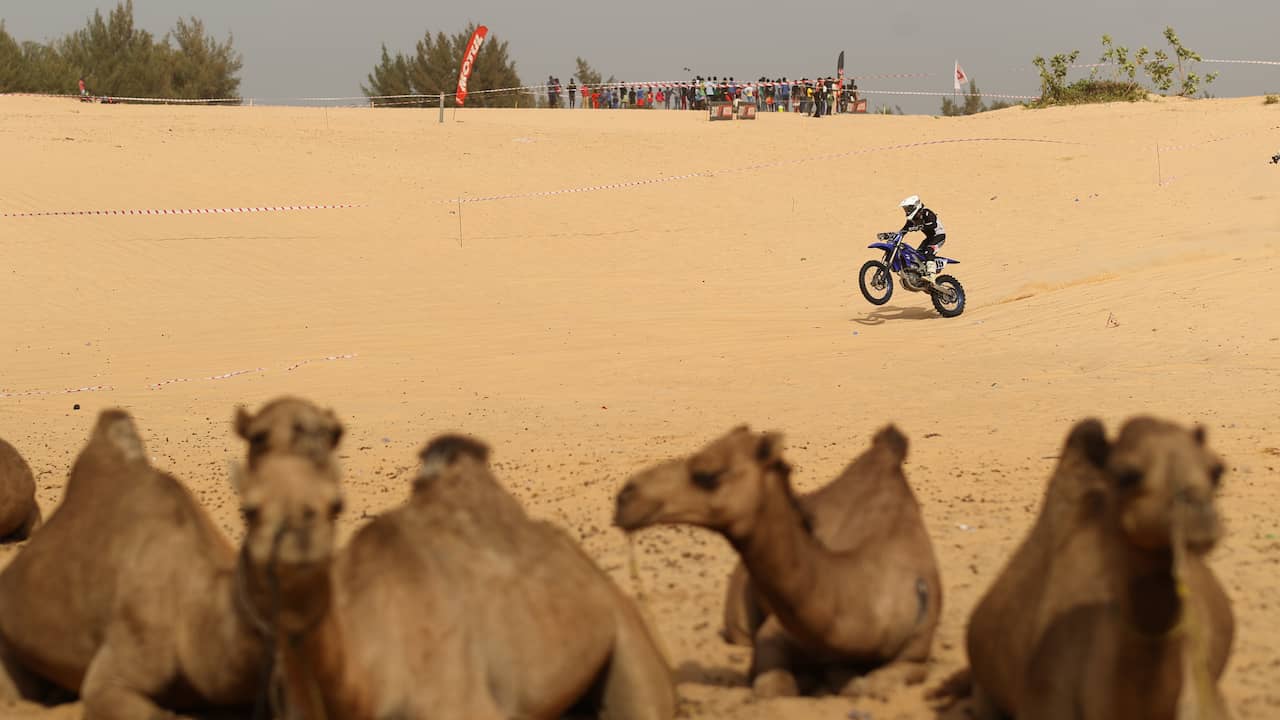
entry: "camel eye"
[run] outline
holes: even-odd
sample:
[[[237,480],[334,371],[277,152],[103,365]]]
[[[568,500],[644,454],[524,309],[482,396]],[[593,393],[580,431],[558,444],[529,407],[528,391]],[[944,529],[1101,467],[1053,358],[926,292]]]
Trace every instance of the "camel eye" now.
[[[713,491],[719,487],[721,474],[720,472],[692,472],[692,482],[698,487],[707,491]]]
[[[1209,470],[1209,476],[1211,484],[1215,489],[1221,487],[1221,482],[1225,469],[1222,464],[1218,463],[1213,465]]]
[[[241,511],[245,523],[251,525],[256,523],[260,516],[260,511],[258,507],[252,506],[244,506]]]
[[[252,447],[259,448],[266,445],[268,438],[268,431],[261,431],[254,433],[250,436],[249,441]]]
[[[1129,469],[1118,472],[1116,479],[1117,488],[1124,490],[1130,490],[1136,488],[1141,482],[1143,478],[1143,473],[1138,470]]]
[[[344,501],[341,499],[337,499],[332,502],[329,509],[330,518],[332,519],[340,515],[344,508]]]

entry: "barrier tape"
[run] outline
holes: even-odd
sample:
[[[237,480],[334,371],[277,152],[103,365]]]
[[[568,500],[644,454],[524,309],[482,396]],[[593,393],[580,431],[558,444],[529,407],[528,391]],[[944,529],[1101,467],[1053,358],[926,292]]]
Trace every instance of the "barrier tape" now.
[[[465,204],[505,200],[553,196],[605,190],[621,189],[666,183],[700,177],[713,177],[717,175],[739,173],[818,161],[833,160],[865,154],[934,145],[980,142],[1017,142],[1072,145],[1087,145],[1079,142],[1028,138],[983,137],[977,138],[944,139],[858,149],[836,153],[757,164],[713,171],[706,170],[671,176],[554,190],[439,200],[437,204]]]
[[[43,211],[0,213],[0,218],[21,218],[67,216],[145,216],[178,215],[235,214],[295,211],[304,210],[362,208],[363,204],[313,204],[311,205],[294,205],[247,207],[215,208],[164,209],[90,210],[58,211]]]
[[[1280,130],[1280,124],[1272,127],[1249,131],[1228,136],[1218,137],[1203,141],[1170,146],[1162,146],[1158,149],[1162,151],[1176,151],[1194,148],[1215,143],[1226,141],[1259,134],[1275,130]]]
[[[0,398],[71,394],[114,390],[113,386],[98,385],[57,391],[32,390],[26,391],[0,391]]]
[[[320,358],[304,360],[293,364],[285,368],[285,372],[290,372],[303,366],[314,362],[335,361],[353,359],[358,356],[354,354],[337,355],[327,356]]]
[[[170,385],[190,382],[223,380],[250,374],[264,372],[266,368],[258,367],[256,368],[239,370],[210,376],[193,378],[175,378],[164,380],[146,385],[146,390],[158,390]],[[116,390],[115,386],[105,385],[98,385],[57,391],[39,390],[17,391],[7,391],[0,389],[0,398],[59,395]],[[283,368],[285,372],[290,372],[311,363],[356,359],[358,354],[342,354],[302,360]]]
[[[157,390],[171,384],[186,383],[199,380],[210,381],[220,380],[264,371],[266,369],[258,366],[258,368],[234,371],[217,375],[200,378],[174,378],[147,385],[147,390]]]
[[[1267,66],[1280,66],[1280,61],[1256,60],[1217,59],[1205,59],[1200,61],[1204,63],[1232,64],[1262,65]]]

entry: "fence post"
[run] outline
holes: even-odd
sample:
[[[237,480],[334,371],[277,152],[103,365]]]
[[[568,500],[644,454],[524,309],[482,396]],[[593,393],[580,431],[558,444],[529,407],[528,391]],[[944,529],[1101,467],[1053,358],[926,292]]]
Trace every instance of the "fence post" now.
[[[442,91],[439,96],[439,123],[444,123],[444,95]]]

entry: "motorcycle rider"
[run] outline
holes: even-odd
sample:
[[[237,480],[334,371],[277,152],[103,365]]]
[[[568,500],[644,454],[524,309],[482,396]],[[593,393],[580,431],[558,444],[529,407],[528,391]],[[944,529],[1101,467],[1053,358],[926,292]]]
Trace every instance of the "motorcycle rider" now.
[[[906,222],[900,232],[905,233],[918,230],[922,232],[925,237],[918,247],[918,251],[922,256],[922,274],[928,276],[937,272],[937,263],[934,262],[936,249],[946,242],[945,229],[935,212],[925,207],[918,195],[912,195],[901,201],[900,205],[906,216]]]

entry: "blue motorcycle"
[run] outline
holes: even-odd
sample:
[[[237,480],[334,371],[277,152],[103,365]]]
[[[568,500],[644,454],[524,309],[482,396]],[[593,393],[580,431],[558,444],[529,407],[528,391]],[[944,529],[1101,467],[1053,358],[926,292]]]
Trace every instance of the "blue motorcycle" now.
[[[871,244],[868,248],[884,250],[883,260],[870,260],[863,265],[859,274],[859,286],[864,297],[875,306],[883,305],[889,301],[894,290],[893,273],[897,274],[904,290],[915,292],[927,292],[930,296],[934,307],[942,317],[955,317],[961,315],[965,306],[965,292],[960,282],[950,274],[941,274],[941,270],[948,264],[958,263],[957,260],[936,256],[932,262],[936,263],[936,274],[923,274],[923,256],[905,240],[905,232],[877,233],[878,242]]]

